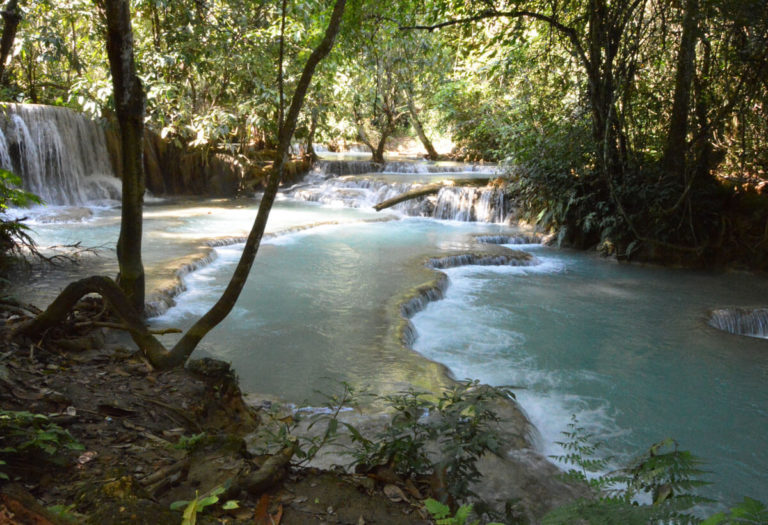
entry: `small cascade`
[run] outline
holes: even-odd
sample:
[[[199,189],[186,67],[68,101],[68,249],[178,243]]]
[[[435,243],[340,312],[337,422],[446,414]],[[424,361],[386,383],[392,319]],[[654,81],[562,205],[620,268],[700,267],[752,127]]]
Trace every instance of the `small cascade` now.
[[[382,164],[367,160],[319,160],[314,167],[315,174],[323,175],[323,178],[353,175],[376,174],[380,173],[391,174],[439,174],[474,173],[488,175],[496,174],[498,170],[497,166],[490,165],[443,162],[410,161],[406,160],[386,162]]]
[[[441,162],[435,163],[420,161],[392,161],[378,166],[382,166],[379,172],[386,173],[435,174],[442,173],[452,174],[459,173],[474,173],[490,175],[497,173],[497,167],[491,165],[473,164],[451,163],[445,163]]]
[[[378,180],[362,178],[351,178],[346,177],[327,180],[322,184],[299,188],[293,191],[292,196],[299,200],[353,208],[369,208],[382,201],[396,196],[412,188],[412,183],[390,183]]]
[[[738,308],[712,310],[708,324],[713,327],[731,334],[762,338],[768,338],[768,308],[745,309]]]
[[[320,160],[315,165],[313,171],[315,175],[320,175],[324,178],[352,175],[360,175],[374,173],[379,173],[383,171],[383,165],[372,161],[360,160],[349,161],[343,160]]]
[[[534,244],[540,244],[542,239],[541,235],[535,234],[530,234],[520,233],[522,234],[508,235],[478,235],[474,237],[476,241],[482,244],[509,244],[513,245]]]
[[[504,192],[495,187],[484,186],[486,187],[446,187],[441,189],[437,195],[433,217],[438,219],[462,221],[469,221],[495,223],[505,223],[509,215],[512,211],[512,207]]]
[[[472,187],[466,186],[445,186],[437,194],[405,201],[390,209],[409,216],[429,217],[446,220],[485,222],[494,223],[506,223],[513,210],[512,204],[503,191],[493,186]],[[371,208],[376,204],[421,186],[424,182],[407,182],[386,180],[386,176],[368,178],[348,176],[319,180],[310,176],[307,180],[314,183],[295,187],[289,193],[294,199],[342,207],[361,208]]]
[[[472,253],[450,256],[439,258],[433,258],[427,261],[427,266],[433,269],[444,269],[470,265],[483,266],[532,266],[540,264],[539,260],[525,252],[515,251],[511,251],[511,253],[500,255],[476,254]]]
[[[3,106],[0,116],[0,167],[20,175],[25,189],[41,197],[45,203],[55,205],[79,205],[90,201],[120,199],[120,181],[114,176],[106,143],[104,131],[97,123],[67,108],[37,105],[8,104]]]

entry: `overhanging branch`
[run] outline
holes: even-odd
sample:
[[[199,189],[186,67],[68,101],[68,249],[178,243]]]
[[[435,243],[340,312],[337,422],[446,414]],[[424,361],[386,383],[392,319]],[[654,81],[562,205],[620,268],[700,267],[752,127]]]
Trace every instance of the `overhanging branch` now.
[[[564,35],[572,44],[577,55],[587,69],[590,69],[590,62],[578,38],[578,34],[575,29],[564,24],[558,21],[555,17],[532,11],[523,10],[505,11],[488,10],[471,17],[449,20],[431,25],[423,25],[399,26],[399,30],[425,30],[430,32],[447,27],[480,21],[492,18],[529,18],[541,21],[546,23]]]

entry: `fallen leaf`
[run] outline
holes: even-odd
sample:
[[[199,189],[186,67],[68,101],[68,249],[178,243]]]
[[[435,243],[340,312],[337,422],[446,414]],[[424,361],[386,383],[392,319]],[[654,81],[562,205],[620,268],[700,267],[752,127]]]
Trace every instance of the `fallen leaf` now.
[[[386,496],[393,502],[407,501],[407,497],[400,488],[393,484],[389,484],[384,486],[383,491]]]
[[[254,514],[255,525],[271,525],[271,517],[268,512],[269,498],[270,498],[268,494],[263,494],[260,498],[255,509]]]
[[[18,389],[13,389],[12,392],[15,397],[19,399],[26,400],[41,400],[45,395],[41,392],[26,392],[22,390]]]
[[[96,458],[99,454],[95,451],[87,451],[80,455],[77,459],[77,463],[81,465],[82,465],[91,461]]]

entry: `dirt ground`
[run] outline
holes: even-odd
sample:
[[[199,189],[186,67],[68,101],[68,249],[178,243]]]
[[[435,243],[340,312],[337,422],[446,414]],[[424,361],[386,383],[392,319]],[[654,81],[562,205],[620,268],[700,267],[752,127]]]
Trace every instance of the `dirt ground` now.
[[[171,510],[171,503],[191,499],[257,471],[269,457],[254,457],[247,452],[242,437],[259,427],[260,413],[243,402],[234,374],[225,363],[203,359],[184,369],[159,372],[152,369],[140,355],[114,342],[100,329],[72,340],[48,334],[43,343],[18,344],[5,337],[0,347],[0,409],[45,414],[83,446],[71,450],[60,444],[52,455],[32,447],[1,455],[0,471],[9,477],[0,484],[0,524],[94,523],[99,524],[180,524],[183,510]],[[307,469],[279,469],[260,492],[229,486],[218,503],[198,514],[198,523],[299,524],[406,524],[429,523],[419,500],[425,496],[412,484],[400,486],[373,476]],[[0,449],[14,445],[13,435],[0,435]],[[224,510],[224,502],[235,499],[238,508]],[[3,323],[10,327],[15,319],[6,311]]]

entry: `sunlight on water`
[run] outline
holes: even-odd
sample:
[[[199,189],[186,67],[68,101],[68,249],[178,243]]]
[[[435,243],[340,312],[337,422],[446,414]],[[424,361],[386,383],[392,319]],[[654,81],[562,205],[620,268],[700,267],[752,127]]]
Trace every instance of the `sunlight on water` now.
[[[539,446],[546,455],[562,453],[556,444],[573,414],[591,431],[607,441],[607,450],[621,458],[669,435],[679,440],[681,446],[708,460],[715,485],[705,491],[730,503],[746,495],[760,498],[768,493],[768,349],[766,340],[728,335],[705,324],[712,308],[763,307],[768,288],[766,278],[619,265],[587,254],[559,251],[531,244],[509,245],[536,255],[535,266],[469,266],[444,270],[451,282],[444,299],[430,304],[412,319],[417,335],[414,352],[402,347],[398,334],[400,302],[408,291],[436,277],[424,264],[428,258],[502,248],[477,244],[475,236],[482,233],[498,243],[513,232],[508,225],[464,222],[454,219],[506,220],[506,204],[476,190],[471,199],[447,194],[443,203],[453,202],[448,220],[402,218],[407,215],[434,215],[441,201],[377,215],[369,206],[409,182],[402,173],[324,182],[327,175],[280,196],[269,219],[268,234],[254,265],[253,273],[233,313],[203,341],[197,355],[211,355],[234,362],[245,390],[269,393],[296,402],[319,400],[317,390],[331,392],[339,379],[383,393],[409,387],[432,389],[446,384],[445,364],[456,378],[470,377],[515,387],[519,401],[539,431]],[[210,264],[184,277],[187,289],[175,299],[178,305],[152,321],[157,325],[187,327],[219,297],[239,257],[242,245],[226,243],[246,235],[256,214],[256,199],[155,202],[145,208],[144,259],[151,289],[166,286],[181,265],[206,257]],[[71,279],[94,273],[117,274],[114,248],[119,228],[119,210],[103,202],[83,208],[41,208],[25,212],[41,246],[77,243],[99,249],[100,257],[83,254],[80,266],[54,269],[35,276],[23,293],[43,305]],[[413,168],[423,180],[448,176]],[[390,169],[411,169],[391,162]],[[476,176],[474,168],[459,177]]]

